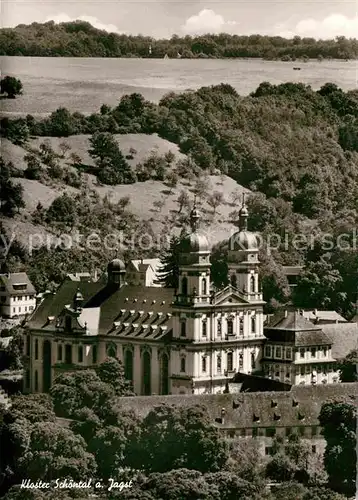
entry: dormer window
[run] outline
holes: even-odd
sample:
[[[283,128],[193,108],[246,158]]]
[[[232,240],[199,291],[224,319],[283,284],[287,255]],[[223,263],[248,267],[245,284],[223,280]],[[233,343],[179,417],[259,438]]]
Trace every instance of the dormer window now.
[[[253,416],[253,422],[259,422],[260,420],[260,418],[258,414],[254,413]]]
[[[277,407],[277,401],[273,400],[271,400],[271,407]]]

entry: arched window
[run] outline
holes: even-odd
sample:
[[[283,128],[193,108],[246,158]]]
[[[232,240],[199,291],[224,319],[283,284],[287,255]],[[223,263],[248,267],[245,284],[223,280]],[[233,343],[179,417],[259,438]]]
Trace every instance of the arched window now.
[[[243,336],[244,334],[244,318],[241,316],[239,319],[239,334]]]
[[[117,353],[116,350],[116,346],[112,345],[109,345],[107,348],[107,356],[112,358],[116,358]]]
[[[188,293],[188,280],[186,276],[185,275],[182,279],[182,293],[183,295],[187,295]]]
[[[161,370],[160,379],[161,385],[160,390],[161,394],[166,395],[169,393],[169,358],[167,354],[163,353],[161,359]]]
[[[202,294],[205,295],[207,294],[207,282],[206,278],[203,278],[202,281]]]
[[[237,286],[237,276],[234,274],[232,274],[231,277],[230,282],[231,280],[231,285],[236,288]]]
[[[185,356],[182,356],[180,360],[180,372],[185,373],[186,369],[186,360]]]
[[[78,362],[81,363],[83,362],[83,348],[82,346],[78,346]]]
[[[29,335],[27,335],[26,338],[26,356],[30,356],[30,344],[31,340]]]
[[[181,320],[180,327],[180,335],[183,337],[187,336],[186,335],[186,322],[184,319],[182,322]]]
[[[36,393],[38,390],[38,372],[39,371],[35,370],[34,377],[34,389]]]
[[[250,284],[251,292],[253,292],[253,294],[256,290],[256,281],[255,276],[251,276],[250,280]]]
[[[251,319],[251,333],[254,334],[256,333],[256,319],[257,318],[253,317]]]
[[[146,351],[143,353],[142,364],[142,393],[145,395],[150,395],[151,393],[151,356],[150,352]]]
[[[222,322],[220,318],[217,323],[217,335],[220,336],[222,335]]]
[[[133,382],[133,355],[132,350],[128,349],[125,351],[124,362],[124,371],[126,380]]]
[[[39,359],[38,358],[38,339],[36,339],[35,342],[35,360]]]
[[[92,351],[92,364],[96,364],[97,362],[97,347],[98,346],[94,345]]]
[[[243,354],[242,350],[239,354],[239,371],[242,370],[243,370]]]

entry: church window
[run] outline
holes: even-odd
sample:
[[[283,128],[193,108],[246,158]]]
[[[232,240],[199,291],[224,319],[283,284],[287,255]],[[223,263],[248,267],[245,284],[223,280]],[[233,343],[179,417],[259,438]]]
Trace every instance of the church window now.
[[[183,337],[187,336],[186,335],[186,322],[184,319],[182,322],[181,320],[180,327],[180,335]]]
[[[251,319],[251,333],[254,334],[256,333],[256,319],[257,318],[253,317]]]
[[[97,346],[95,345],[93,346],[92,355],[92,364],[96,364],[97,362]]]
[[[29,335],[27,335],[26,338],[26,355],[29,356],[30,356],[30,350],[31,340]]]
[[[78,348],[78,362],[81,363],[83,362],[83,348],[84,347],[80,346]]]
[[[227,369],[229,372],[233,371],[233,352],[228,352],[227,355]]]
[[[205,295],[207,294],[207,282],[206,278],[203,278],[202,281],[202,294]]]
[[[228,319],[227,322],[227,331],[228,335],[233,335],[233,321],[232,319]]]
[[[222,335],[222,322],[220,318],[217,323],[217,335],[220,336]]]
[[[186,360],[185,356],[182,356],[180,360],[180,371],[183,373],[185,373],[186,369]]]
[[[183,295],[187,295],[188,293],[188,281],[187,277],[184,276],[182,279],[182,293]]]
[[[250,281],[251,291],[253,294],[256,290],[256,283],[255,276],[251,276]]]
[[[205,319],[202,323],[202,336],[205,337],[207,336],[207,322]]]
[[[35,370],[34,375],[34,389],[36,393],[38,390],[38,372],[39,371]]]
[[[116,350],[116,346],[114,345],[109,345],[107,348],[107,356],[112,358],[116,358],[117,353]]]
[[[29,388],[30,386],[30,370],[26,370],[26,388]]]
[[[204,372],[204,374],[207,370],[207,359],[205,355],[203,356],[202,357],[202,372]]]
[[[39,359],[38,358],[38,339],[36,339],[35,342],[35,360]]]
[[[218,355],[217,358],[217,372],[220,373],[221,373],[221,355]]]
[[[58,361],[62,361],[63,355],[62,345],[58,345],[57,350],[57,359]]]

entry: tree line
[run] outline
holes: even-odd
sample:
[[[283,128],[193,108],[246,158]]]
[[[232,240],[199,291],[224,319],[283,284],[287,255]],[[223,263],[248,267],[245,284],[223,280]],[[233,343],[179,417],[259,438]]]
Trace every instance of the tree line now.
[[[125,57],[162,58],[166,55],[170,57],[195,58],[253,58],[280,59],[285,61],[314,58],[319,59],[355,59],[358,54],[358,41],[354,39],[348,39],[342,36],[331,40],[317,40],[313,38],[295,36],[293,39],[286,39],[280,36],[252,35],[246,36],[225,34],[206,34],[202,36],[183,36],[174,35],[169,39],[163,39],[155,40],[148,36],[139,35],[135,36],[112,33],[96,29],[89,22],[78,21],[55,24],[52,20],[43,24],[35,23],[28,25],[19,25],[14,28],[4,28],[0,30],[0,55],[49,57],[53,56],[74,57]]]

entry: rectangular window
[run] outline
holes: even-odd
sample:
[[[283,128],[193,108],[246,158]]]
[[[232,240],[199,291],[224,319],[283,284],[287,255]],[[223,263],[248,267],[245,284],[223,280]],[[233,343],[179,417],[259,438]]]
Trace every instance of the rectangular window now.
[[[253,317],[251,319],[251,333],[254,334],[256,333],[256,319],[257,318]]]
[[[26,356],[30,356],[30,352],[31,340],[29,335],[27,335],[26,340]]]
[[[227,331],[228,335],[233,335],[233,319],[232,321],[231,319],[227,321]]]
[[[312,445],[312,453],[316,453],[316,445]]]
[[[270,359],[271,355],[271,346],[266,346],[265,349],[265,357],[269,357]]]
[[[265,455],[272,455],[272,447],[265,447]]]
[[[233,352],[229,352],[227,355],[227,370],[230,371],[228,372],[233,371]]]
[[[304,359],[305,355],[305,350],[306,349],[302,348],[300,350],[300,358],[303,359]]]
[[[217,335],[220,336],[222,335],[222,324],[221,320],[218,320],[217,325]]]
[[[27,312],[27,306],[25,306],[25,312]]]
[[[300,374],[301,376],[305,374],[305,366],[301,366],[300,369]]]
[[[311,350],[311,357],[315,358],[316,356],[316,348],[312,347]]]
[[[62,361],[63,353],[62,349],[62,345],[58,345],[57,350],[57,359],[58,361]]]
[[[186,336],[186,321],[181,321],[181,325],[180,332],[181,336],[184,337]]]
[[[276,347],[275,352],[275,357],[277,358],[281,358],[282,356],[282,352],[281,347]]]
[[[21,311],[21,305],[19,308],[19,314]]]
[[[222,368],[221,359],[221,355],[218,355],[217,358],[217,372],[220,373],[221,373]]]
[[[256,427],[252,429],[252,437],[257,437],[258,435],[258,428]]]
[[[286,359],[292,359],[292,352],[291,348],[286,348]]]
[[[326,357],[327,355],[327,349],[325,346],[323,349],[323,357]]]
[[[80,346],[78,348],[78,362],[81,363],[83,362],[83,348],[84,347]]]
[[[202,336],[205,337],[207,336],[207,321],[203,321],[202,324]]]
[[[97,363],[97,347],[95,344],[92,349],[92,363],[95,364]]]
[[[292,431],[293,430],[289,427],[286,427],[285,429],[285,433],[286,437],[289,437],[291,435]]]
[[[241,317],[239,319],[239,333],[242,337],[244,334],[244,319],[245,318]]]
[[[68,344],[66,344],[65,349],[65,363],[68,364],[72,364],[72,346]]]
[[[33,306],[29,306],[29,310],[32,311],[33,310]]]
[[[202,359],[202,372],[204,372],[205,373],[207,369],[207,360],[206,356],[203,356]]]
[[[274,437],[276,434],[276,429],[274,428],[267,428],[265,431],[266,437]]]
[[[15,313],[16,309],[17,308],[13,307],[13,313]]]

